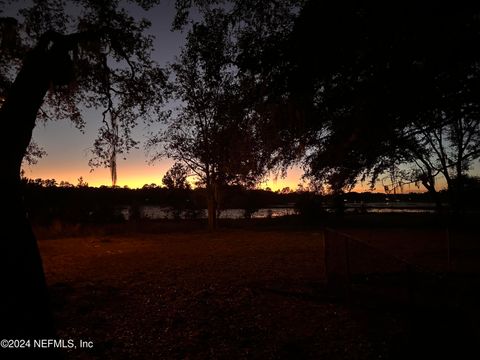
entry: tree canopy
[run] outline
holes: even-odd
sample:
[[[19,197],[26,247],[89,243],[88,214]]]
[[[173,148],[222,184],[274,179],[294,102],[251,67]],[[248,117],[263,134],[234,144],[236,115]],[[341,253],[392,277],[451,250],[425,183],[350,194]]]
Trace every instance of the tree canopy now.
[[[239,184],[252,187],[265,173],[271,155],[264,151],[259,129],[260,117],[253,111],[251,87],[248,83],[242,81],[235,63],[236,48],[234,46],[232,35],[233,30],[224,9],[218,8],[204,12],[204,17],[193,24],[187,35],[186,43],[177,60],[171,67],[174,76],[171,83],[172,101],[178,106],[163,119],[166,129],[150,138],[149,147],[156,151],[154,158],[166,156],[187,167],[194,176],[198,184],[206,188],[209,199],[209,218],[213,225],[216,211],[220,186]]]
[[[414,2],[388,3],[377,1],[362,3],[351,1],[329,2],[309,0],[305,1],[246,2],[232,1],[230,14],[238,29],[237,44],[239,51],[236,60],[241,76],[252,79],[258,90],[256,107],[274,141],[272,145],[279,161],[288,164],[302,159],[308,179],[327,183],[334,189],[349,188],[359,180],[369,178],[373,184],[380,174],[402,164],[415,167],[420,160],[418,155],[436,155],[436,151],[421,133],[426,131],[434,139],[443,131],[443,146],[447,147],[449,155],[444,165],[434,166],[432,173],[440,173],[448,177],[448,173],[465,174],[468,168],[467,163],[478,158],[478,101],[475,97],[478,92],[480,76],[479,68],[479,6],[471,3]],[[423,174],[421,169],[416,168],[417,180],[421,181]]]
[[[152,37],[145,32],[151,24],[145,19],[135,19],[127,8],[121,6],[119,1],[106,1],[72,0],[67,2],[51,1],[34,1],[19,7],[17,14],[3,14],[11,1],[4,1],[0,9],[0,98],[7,100],[18,72],[24,64],[25,57],[35,49],[45,52],[62,52],[62,56],[50,55],[46,64],[38,63],[38,58],[31,60],[38,65],[38,72],[51,73],[51,86],[38,114],[40,120],[70,119],[81,131],[86,124],[81,109],[94,108],[102,111],[98,137],[93,147],[91,165],[104,165],[111,168],[113,184],[116,179],[116,156],[129,150],[138,143],[131,137],[131,130],[140,120],[149,118],[157,111],[162,102],[163,87],[166,77],[162,69],[152,59]],[[157,1],[128,1],[127,6],[148,9]]]

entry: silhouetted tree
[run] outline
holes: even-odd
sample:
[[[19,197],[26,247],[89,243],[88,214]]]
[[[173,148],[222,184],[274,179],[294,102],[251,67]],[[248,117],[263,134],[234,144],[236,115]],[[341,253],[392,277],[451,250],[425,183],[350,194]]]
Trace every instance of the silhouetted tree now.
[[[77,183],[76,187],[81,188],[89,187],[89,184],[84,180],[82,176],[81,176],[77,179]]]
[[[168,196],[168,202],[172,210],[175,219],[180,219],[182,211],[189,205],[190,197],[189,195],[190,185],[187,180],[189,175],[189,169],[181,163],[175,163],[166,173],[162,179],[162,183],[166,186],[169,191]]]
[[[59,185],[60,187],[69,188],[73,188],[74,186],[74,185],[67,181],[62,181],[64,180],[60,181]]]
[[[149,25],[148,21],[135,19],[115,1],[94,1],[74,0],[65,2],[47,1],[34,1],[15,18],[3,16],[9,1],[0,3],[0,97],[2,101],[0,116],[4,137],[0,144],[2,167],[1,187],[10,193],[2,199],[2,237],[0,252],[1,273],[4,277],[0,307],[0,338],[50,338],[54,333],[47,298],[45,281],[37,245],[22,204],[20,169],[37,118],[71,119],[81,130],[85,124],[77,105],[104,109],[99,138],[94,147],[97,163],[108,165],[112,170],[112,180],[115,181],[115,160],[117,154],[128,150],[135,144],[130,135],[130,130],[140,118],[144,117],[160,103],[164,74],[151,59],[152,40],[145,32]],[[133,1],[146,9],[156,1]]]
[[[361,175],[376,177],[379,173],[389,170],[393,161],[406,162],[411,154],[405,154],[411,145],[411,138],[402,137],[400,133],[416,122],[432,131],[445,120],[442,114],[450,113],[452,122],[458,121],[461,115],[452,111],[455,107],[460,108],[472,101],[471,91],[476,85],[478,52],[470,46],[478,34],[476,30],[479,25],[473,8],[435,4],[415,5],[415,11],[411,11],[411,3],[403,2],[393,6],[376,2],[365,4],[351,2],[329,3],[310,1],[301,12],[292,35],[292,53],[289,57],[291,65],[287,87],[307,106],[303,106],[312,116],[307,118],[308,130],[312,133],[306,139],[312,150],[306,159],[310,176],[325,179],[337,188],[353,185]],[[307,39],[307,34],[316,34],[314,43]],[[312,46],[320,48],[318,55],[310,52]]]
[[[172,85],[174,99],[181,104],[166,120],[167,129],[150,140],[149,146],[154,147],[159,145],[162,147],[155,157],[166,156],[188,167],[197,180],[198,184],[206,188],[209,228],[216,228],[220,188],[225,185],[234,183],[253,184],[263,175],[270,155],[265,152],[258,134],[259,118],[250,108],[251,101],[247,84],[242,83],[237,75],[238,70],[233,62],[232,29],[223,9],[217,8],[205,12],[202,20],[194,24],[188,33],[186,43],[177,61],[172,66],[175,79]]]
[[[38,160],[47,155],[46,151],[35,142],[31,141],[28,146],[26,150],[25,157],[24,155],[23,161],[29,165],[34,165],[38,163]]]
[[[480,158],[480,115],[477,110],[478,105],[474,103],[463,104],[460,111],[450,108],[445,108],[440,115],[433,115],[426,120],[419,116],[417,120],[411,122],[404,127],[398,130],[398,138],[403,140],[404,145],[399,154],[392,158],[392,164],[389,170],[391,181],[390,188],[400,187],[410,183],[420,184],[424,186],[436,202],[438,207],[441,207],[438,191],[439,182],[448,189],[451,204],[456,212],[462,207],[462,179],[466,178],[474,160]]]
[[[185,166],[180,163],[175,163],[166,173],[162,179],[162,183],[170,190],[175,189],[189,189],[190,185],[187,180],[189,175],[188,170]]]
[[[331,2],[308,0],[267,2],[256,8],[248,0],[243,7],[234,1],[232,16],[242,29],[238,61],[242,76],[253,78],[260,87],[258,108],[270,128],[277,129],[282,138],[273,145],[278,146],[279,160],[288,163],[299,160],[297,154],[304,155],[303,160],[309,179],[328,182],[335,192],[352,186],[360,179],[369,179],[374,184],[379,175],[402,164],[406,166],[414,165],[412,174],[432,191],[436,173],[441,173],[446,179],[453,174],[465,174],[467,162],[478,157],[478,91],[480,83],[480,49],[474,45],[480,40],[479,5],[471,3],[455,4],[407,1],[394,4],[377,1],[362,3],[351,1]]]

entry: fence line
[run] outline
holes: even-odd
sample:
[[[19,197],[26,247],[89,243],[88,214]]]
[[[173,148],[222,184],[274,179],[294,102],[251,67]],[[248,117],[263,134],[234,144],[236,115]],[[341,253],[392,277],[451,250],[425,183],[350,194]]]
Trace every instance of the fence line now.
[[[438,300],[447,301],[443,293],[444,285],[448,283],[447,274],[434,272],[404,259],[377,248],[355,237],[327,227],[324,232],[325,272],[329,291],[333,295],[351,302],[387,302],[408,305],[416,305],[431,302],[434,298]]]
[[[325,271],[328,289],[335,298],[346,300],[348,304],[365,306],[372,311],[385,314],[390,318],[394,317],[398,332],[396,338],[401,338],[402,358],[468,358],[478,358],[480,352],[477,346],[480,342],[480,311],[478,307],[480,300],[480,280],[477,273],[453,272],[434,272],[372,246],[353,236],[331,229],[324,229]]]

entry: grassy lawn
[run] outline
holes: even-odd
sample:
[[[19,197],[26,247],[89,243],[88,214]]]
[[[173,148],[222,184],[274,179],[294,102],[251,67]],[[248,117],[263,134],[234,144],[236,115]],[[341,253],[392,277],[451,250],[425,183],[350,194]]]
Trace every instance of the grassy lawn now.
[[[91,350],[77,349],[66,353],[69,359],[109,358],[168,359],[267,359],[291,358],[367,359],[384,354],[393,335],[385,332],[380,336],[365,318],[365,314],[327,300],[324,293],[323,245],[321,232],[313,232],[234,230],[230,229],[212,234],[201,230],[181,233],[115,235],[49,239],[39,241],[53,302],[60,338],[93,341],[95,347]]]
[[[431,308],[379,307],[374,295],[386,290],[382,286],[375,289],[366,304],[348,303],[332,297],[326,291],[323,232],[317,229],[295,231],[299,227],[271,228],[225,228],[215,233],[210,233],[198,227],[158,223],[145,227],[140,226],[89,232],[77,237],[43,236],[39,242],[50,290],[60,339],[93,341],[93,349],[65,350],[66,359],[375,359],[397,359],[412,358],[418,347],[422,352],[417,355],[426,358],[447,354],[458,358],[458,349],[465,349],[476,340],[466,319],[474,325],[480,317],[466,308],[451,308],[447,312],[434,301]],[[444,231],[422,229],[411,230],[398,228],[369,230],[350,228],[344,231],[379,249],[376,255],[391,254],[430,268],[444,266]],[[363,245],[357,249],[368,251],[352,253],[352,261],[357,260],[367,265],[380,261]]]

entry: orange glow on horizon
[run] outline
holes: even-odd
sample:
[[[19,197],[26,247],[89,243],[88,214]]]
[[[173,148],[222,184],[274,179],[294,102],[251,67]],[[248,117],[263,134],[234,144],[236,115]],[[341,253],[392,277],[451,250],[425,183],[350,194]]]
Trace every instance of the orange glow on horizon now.
[[[55,179],[58,183],[65,181],[77,186],[80,177],[91,187],[112,186],[109,169],[102,168],[98,168],[93,171],[86,165],[80,166],[75,165],[69,168],[53,168],[36,165],[36,166],[24,166],[25,176],[32,179]],[[127,187],[132,189],[141,188],[146,184],[155,184],[158,186],[162,186],[162,178],[171,165],[170,163],[162,163],[154,166],[150,166],[145,163],[130,163],[118,168],[118,175],[117,187]],[[270,188],[273,192],[288,188],[292,191],[296,191],[300,184],[307,187],[307,184],[302,181],[301,177],[302,173],[300,169],[294,168],[290,170],[285,178],[272,176],[258,185],[258,189],[265,189]],[[368,183],[359,183],[350,191],[355,192],[362,192],[385,193],[381,184],[377,184],[372,190]],[[413,185],[405,186],[404,190],[396,193],[424,192],[424,189],[418,188]]]
[[[34,166],[24,166],[25,177],[33,179],[55,179],[59,184],[62,180],[77,186],[80,177],[92,187],[108,186],[112,185],[109,169],[101,168],[96,168],[92,172],[86,161],[74,161],[66,163],[62,162],[60,167],[58,162],[49,163],[49,157],[47,157]],[[145,160],[133,159],[132,160],[122,161],[118,163],[117,186],[122,187],[126,186],[132,189],[141,188],[146,184],[154,184],[161,186],[163,177],[172,164],[168,159],[150,166]],[[285,178],[278,176],[272,175],[265,181],[258,184],[257,188],[261,189],[265,189],[269,188],[273,191],[279,191],[287,187],[292,191],[297,191],[300,184],[307,189],[307,185],[301,178],[303,173],[300,168],[290,168]],[[381,183],[377,183],[372,190],[369,183],[359,183],[350,191],[355,192],[363,192],[386,193]],[[413,185],[408,185],[403,188],[403,191],[398,190],[396,193],[425,192],[424,188],[418,188]]]
[[[92,171],[87,164],[82,163],[78,163],[60,167],[42,166],[40,162],[37,166],[24,166],[25,177],[33,179],[39,178],[44,179],[54,179],[59,183],[63,180],[74,185],[78,185],[78,180],[81,176],[84,182],[93,187],[108,186],[112,186],[110,171],[104,168],[97,168]],[[119,164],[117,175],[117,186],[122,187],[127,186],[130,188],[140,188],[144,185],[154,183],[158,185],[162,185],[162,178],[170,166],[170,163],[162,163],[150,166],[144,162],[135,163],[133,162],[128,162],[125,164]]]
[[[112,185],[109,169],[101,168],[97,168],[92,171],[85,162],[78,161],[65,164],[60,167],[57,163],[49,164],[48,157],[33,166],[24,166],[23,169],[27,178],[34,179],[54,179],[59,183],[63,180],[74,185],[78,185],[78,180],[81,176],[84,182],[93,187],[108,186]],[[171,166],[173,162],[167,161],[163,161],[150,167],[145,161],[127,161],[129,160],[118,163],[117,182],[117,186],[122,187],[127,186],[133,189],[142,187],[146,184],[151,184],[162,185],[162,178]],[[290,170],[285,178],[272,176],[267,180],[259,184],[258,188],[264,189],[269,188],[273,191],[280,190],[287,187],[294,191],[298,188],[298,184],[302,183],[301,178],[302,173],[300,169],[294,168]]]

